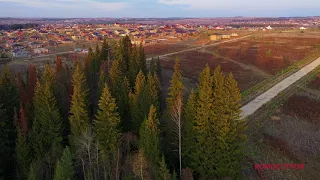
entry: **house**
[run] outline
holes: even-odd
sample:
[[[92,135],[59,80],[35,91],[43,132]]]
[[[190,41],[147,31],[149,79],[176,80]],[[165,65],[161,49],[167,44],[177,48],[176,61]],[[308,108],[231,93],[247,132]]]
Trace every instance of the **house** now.
[[[42,44],[38,42],[31,42],[30,44],[29,42],[29,47],[32,48],[38,48],[42,47]]]
[[[229,35],[221,35],[221,38],[224,39],[230,39],[232,37]]]
[[[237,33],[233,33],[232,32],[231,37],[238,37],[238,34]]]
[[[33,50],[34,52],[34,53],[38,54],[42,54],[47,53],[50,51],[46,48],[37,48]]]
[[[140,45],[140,44],[144,45],[146,42],[143,40],[131,40],[132,45],[133,44]]]
[[[211,41],[214,41],[222,39],[222,36],[218,34],[213,34],[215,35],[211,35],[210,38]]]
[[[300,27],[300,30],[305,30],[308,29],[304,27]]]
[[[12,54],[13,58],[19,58],[28,57],[28,52],[26,50],[22,49],[16,49],[14,50],[13,50]]]
[[[272,30],[273,29],[270,25],[265,28],[268,30]]]
[[[16,44],[12,45],[12,47],[13,50],[23,49],[25,47],[23,45],[19,44]]]

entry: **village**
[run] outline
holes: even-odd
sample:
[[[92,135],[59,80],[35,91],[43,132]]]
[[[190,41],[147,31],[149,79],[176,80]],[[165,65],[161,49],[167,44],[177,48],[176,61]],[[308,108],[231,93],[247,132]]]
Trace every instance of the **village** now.
[[[0,30],[0,58],[9,60],[23,58],[29,58],[60,53],[71,53],[75,52],[80,53],[87,53],[89,47],[93,47],[97,44],[101,43],[104,39],[111,40],[117,40],[125,36],[129,36],[131,40],[132,44],[148,46],[154,44],[164,44],[172,42],[177,42],[187,40],[191,38],[207,43],[211,41],[217,41],[223,39],[228,39],[233,37],[237,37],[240,35],[236,31],[240,29],[227,26],[198,25],[186,24],[164,25],[122,24],[118,23],[112,24],[93,24],[89,25],[85,24],[75,24],[71,25],[65,24],[46,24],[36,28],[21,29],[15,30]],[[243,29],[243,32],[274,30],[270,25],[262,28],[254,28],[254,27]],[[301,30],[305,30],[305,27],[300,27]]]

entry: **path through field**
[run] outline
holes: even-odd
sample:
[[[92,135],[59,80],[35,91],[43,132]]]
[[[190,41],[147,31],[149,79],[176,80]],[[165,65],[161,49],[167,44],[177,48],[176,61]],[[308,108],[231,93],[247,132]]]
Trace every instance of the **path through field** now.
[[[245,70],[250,70],[252,71],[259,76],[261,76],[267,78],[271,75],[267,73],[254,66],[245,64],[229,58],[219,55],[213,52],[206,49],[204,49],[201,51],[212,54],[217,57],[225,59],[229,61],[238,65]]]
[[[297,72],[288,77],[277,84],[262,94],[252,101],[247,104],[241,108],[242,112],[241,117],[244,118],[252,114],[262,106],[273,99],[275,97],[281,92],[303,77],[320,65],[320,56],[319,58],[304,67]]]
[[[154,58],[158,58],[159,56],[159,58],[173,55],[185,52],[190,51],[198,50],[203,48],[217,45],[229,42],[232,42],[240,40],[246,38],[250,37],[252,35],[248,35],[246,36],[245,36],[238,38],[224,41],[215,43],[213,44],[203,45],[195,47],[194,47],[187,49],[175,52],[165,54],[154,57]],[[149,61],[153,58],[147,58],[146,61]]]

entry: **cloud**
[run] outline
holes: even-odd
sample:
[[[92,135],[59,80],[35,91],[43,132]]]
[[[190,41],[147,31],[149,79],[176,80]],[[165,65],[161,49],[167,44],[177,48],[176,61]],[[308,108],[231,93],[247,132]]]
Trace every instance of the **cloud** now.
[[[104,2],[93,0],[0,0],[0,2],[6,2],[24,5],[24,6],[40,8],[46,8],[53,9],[51,8],[74,9],[93,10],[114,11],[118,11],[126,8],[129,7],[129,4],[124,2]]]
[[[158,3],[169,5],[182,5],[186,6],[186,9],[193,10],[256,10],[267,10],[269,11],[285,9],[302,8],[309,8],[320,7],[320,0],[303,0],[305,1],[297,0],[241,0],[186,0],[158,0]]]

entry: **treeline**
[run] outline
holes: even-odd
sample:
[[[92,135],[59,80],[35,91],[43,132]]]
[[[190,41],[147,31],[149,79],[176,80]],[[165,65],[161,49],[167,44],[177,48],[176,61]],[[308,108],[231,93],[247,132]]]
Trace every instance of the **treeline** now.
[[[15,30],[22,29],[35,28],[40,26],[37,24],[32,23],[28,23],[26,24],[14,24],[8,25],[4,24],[0,25],[0,30]]]
[[[56,62],[53,68],[47,63],[43,71],[38,70],[31,64],[26,75],[18,73],[15,77],[6,66],[2,71],[0,79],[0,154],[1,158],[0,167],[0,179],[26,179],[31,180],[46,179],[50,180],[85,179],[157,179],[162,180],[212,178],[222,179],[227,177],[236,179],[240,176],[245,139],[244,132],[246,128],[240,117],[240,93],[232,74],[225,76],[218,67],[212,72],[207,65],[200,75],[197,89],[191,91],[188,100],[184,101],[184,90],[179,59],[175,62],[174,71],[165,103],[161,101],[162,92],[160,87],[161,73],[161,67],[159,59],[153,59],[147,69],[146,59],[143,47],[132,45],[128,36],[118,42],[117,46],[110,46],[105,40],[101,47],[97,46],[95,50],[89,49],[88,55],[83,63],[75,61],[72,68],[62,64],[61,58],[57,58]]]

